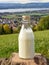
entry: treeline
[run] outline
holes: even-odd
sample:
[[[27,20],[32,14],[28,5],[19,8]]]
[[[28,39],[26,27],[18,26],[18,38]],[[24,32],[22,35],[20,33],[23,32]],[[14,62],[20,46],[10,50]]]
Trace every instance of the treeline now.
[[[33,30],[36,31],[41,30],[45,30],[49,29],[49,16],[46,16],[42,17],[37,25],[33,27]]]
[[[20,26],[16,27],[11,27],[7,24],[0,24],[0,34],[2,35],[3,34],[7,34],[18,33],[20,30]]]
[[[33,29],[32,27],[33,31],[36,31],[45,30],[49,29],[49,16],[45,16],[43,17],[42,17],[37,25],[33,26]],[[7,24],[0,24],[0,34],[8,34],[15,33],[19,33],[19,32],[21,28],[22,27],[18,25],[17,27],[12,27]]]

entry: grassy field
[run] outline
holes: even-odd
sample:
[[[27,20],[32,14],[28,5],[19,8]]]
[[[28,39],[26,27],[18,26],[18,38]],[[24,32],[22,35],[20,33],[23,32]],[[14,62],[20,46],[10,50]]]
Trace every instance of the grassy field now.
[[[0,35],[0,57],[9,57],[10,56],[12,52],[18,52],[18,33],[16,34],[12,34],[4,35]],[[45,30],[47,31],[40,31],[34,32],[35,38],[35,51],[42,54],[48,58],[49,58],[49,30]]]
[[[24,13],[14,14],[2,15],[2,18],[7,18],[11,19],[12,18],[16,18],[20,16],[27,15],[39,16],[48,16],[49,14],[49,13],[39,13],[33,12],[35,13],[31,12],[33,13],[30,12],[28,13]]]

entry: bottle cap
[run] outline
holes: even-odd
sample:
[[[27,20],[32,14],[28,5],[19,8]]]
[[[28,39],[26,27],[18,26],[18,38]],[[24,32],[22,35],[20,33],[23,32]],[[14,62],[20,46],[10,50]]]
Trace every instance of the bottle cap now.
[[[26,15],[22,16],[22,20],[26,21],[30,21],[30,16],[24,16]]]

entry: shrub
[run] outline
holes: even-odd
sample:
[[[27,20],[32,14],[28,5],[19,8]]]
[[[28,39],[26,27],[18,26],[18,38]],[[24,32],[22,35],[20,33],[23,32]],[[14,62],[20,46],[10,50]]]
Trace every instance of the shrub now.
[[[0,34],[2,34],[2,24],[0,24]]]
[[[10,27],[11,33],[13,33],[13,29],[14,28]]]
[[[33,31],[38,31],[38,25],[34,25],[36,26],[33,26],[33,29],[32,27]]]
[[[5,34],[7,34],[11,33],[11,31],[8,24],[4,24],[6,25],[3,25],[3,27]]]
[[[19,33],[21,27],[19,26],[17,27],[13,27],[13,33]]]
[[[39,22],[38,27],[39,30],[44,30],[49,29],[49,16],[44,16],[46,17],[42,17]]]
[[[15,27],[13,27],[13,33],[18,33],[18,29]]]

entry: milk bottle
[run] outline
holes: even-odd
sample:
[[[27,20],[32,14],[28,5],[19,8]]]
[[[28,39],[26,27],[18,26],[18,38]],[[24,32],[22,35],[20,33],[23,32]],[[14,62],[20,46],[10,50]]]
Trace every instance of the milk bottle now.
[[[34,51],[35,53],[34,48],[34,35],[32,30],[29,24],[30,23],[29,20],[30,22],[30,17],[28,16],[22,16],[22,18],[23,22],[22,27],[20,31],[18,39],[19,45],[19,57],[21,58],[28,59],[32,59],[34,56]]]

